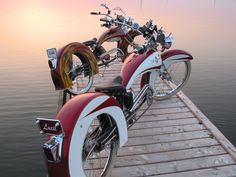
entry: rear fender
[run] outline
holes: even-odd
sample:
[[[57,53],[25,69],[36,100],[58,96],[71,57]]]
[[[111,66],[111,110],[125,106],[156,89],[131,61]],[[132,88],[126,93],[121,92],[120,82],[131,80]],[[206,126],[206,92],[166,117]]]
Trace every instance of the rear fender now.
[[[161,56],[163,63],[167,69],[168,67],[169,69],[169,66],[173,63],[179,62],[188,61],[193,59],[193,56],[187,52],[183,50],[173,49],[174,50],[169,50],[161,54]]]
[[[86,93],[77,96],[73,98],[65,104],[56,117],[61,123],[64,131],[64,139],[62,147],[62,159],[60,163],[55,163],[47,162],[48,170],[50,177],[86,177],[83,171],[82,162],[82,153],[83,143],[89,126],[95,117],[101,114],[105,113],[110,115],[114,120],[118,128],[119,136],[119,147],[123,146],[128,140],[127,126],[125,118],[123,113],[116,100],[109,96],[102,93]]]
[[[58,59],[56,69],[52,70],[51,71],[51,76],[56,90],[66,89],[72,86],[73,85],[68,73],[68,65],[70,61],[71,63],[72,58],[72,54],[76,55],[80,55],[88,59],[91,67],[92,71],[93,74],[97,74],[99,72],[97,63],[96,59],[90,49],[85,45],[81,43],[75,42],[73,43],[71,43],[61,48],[58,52]]]

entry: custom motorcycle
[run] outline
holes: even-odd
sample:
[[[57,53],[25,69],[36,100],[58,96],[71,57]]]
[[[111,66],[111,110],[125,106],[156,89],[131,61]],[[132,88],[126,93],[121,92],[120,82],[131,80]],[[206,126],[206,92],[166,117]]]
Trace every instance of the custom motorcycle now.
[[[123,60],[128,54],[128,47],[132,42],[135,36],[142,34],[138,32],[139,26],[131,17],[126,17],[122,15],[115,14],[115,18],[111,16],[111,11],[105,3],[100,5],[107,9],[107,13],[95,12],[91,12],[91,15],[97,15],[104,16],[99,20],[103,22],[102,27],[109,28],[97,39],[95,38],[91,40],[80,43],[76,42],[68,44],[57,51],[57,49],[53,48],[47,50],[49,67],[51,68],[51,76],[56,90],[62,90],[66,89],[70,94],[74,95],[85,92],[89,91],[93,83],[94,75],[98,74],[100,69],[103,67],[107,67],[110,63],[116,60]],[[117,47],[106,51],[103,45],[106,42],[116,42]],[[121,8],[116,8],[113,10],[118,10],[123,12]]]
[[[120,75],[107,85],[102,87],[96,87],[94,92],[83,93],[76,96],[71,99],[63,106],[54,119],[37,118],[37,123],[42,133],[48,135],[48,140],[43,146],[45,156],[48,170],[49,177],[88,177],[92,176],[101,177],[109,176],[114,163],[118,148],[120,148],[128,141],[128,135],[127,131],[140,117],[150,106],[156,93],[156,88],[155,81],[157,77],[166,80],[172,80],[167,71],[174,65],[178,63],[187,63],[194,58],[189,53],[182,50],[169,50],[161,55],[157,47],[161,46],[162,50],[170,47],[171,41],[171,36],[165,36],[162,30],[158,30],[156,26],[150,21],[143,32],[146,42],[141,46],[133,43],[134,52],[126,58],[122,67]],[[134,94],[134,82],[141,77],[138,94]],[[166,83],[166,87],[173,87],[173,85]]]

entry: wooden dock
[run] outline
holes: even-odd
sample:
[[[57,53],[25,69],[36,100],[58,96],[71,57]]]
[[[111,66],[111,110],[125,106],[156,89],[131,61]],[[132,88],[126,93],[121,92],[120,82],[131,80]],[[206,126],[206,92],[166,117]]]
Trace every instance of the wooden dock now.
[[[129,131],[129,141],[124,147],[119,150],[115,166],[112,172],[112,177],[158,177],[217,177],[229,177],[236,176],[236,149],[214,125],[209,120],[192,102],[191,100],[184,95],[184,93],[180,92],[175,96],[163,101],[154,101],[152,105],[146,113],[139,119],[137,123],[132,126]],[[120,71],[119,67],[112,68],[111,66],[109,74],[106,74],[105,78],[110,79]],[[101,82],[104,78],[100,78],[96,78],[96,82]]]
[[[164,101],[154,102],[151,107],[129,131],[129,142],[119,151],[117,161],[111,177],[118,177],[122,176],[133,177],[144,177],[148,176],[169,177],[192,177],[219,176],[223,177],[230,176],[236,176],[236,149],[212,123],[201,112],[183,93],[179,93],[178,95]]]

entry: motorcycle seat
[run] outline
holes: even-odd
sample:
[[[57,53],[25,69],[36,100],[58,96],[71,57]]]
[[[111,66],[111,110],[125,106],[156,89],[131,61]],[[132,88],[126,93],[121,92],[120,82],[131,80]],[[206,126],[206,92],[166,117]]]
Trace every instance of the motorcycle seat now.
[[[122,84],[122,77],[120,76],[116,76],[118,77],[115,77],[112,81],[108,83],[103,86],[96,86],[95,89],[96,92],[101,92],[111,95],[124,95],[126,93],[126,89]]]
[[[83,42],[86,46],[91,46],[96,44],[97,43],[97,39],[96,38],[92,38],[94,39]]]

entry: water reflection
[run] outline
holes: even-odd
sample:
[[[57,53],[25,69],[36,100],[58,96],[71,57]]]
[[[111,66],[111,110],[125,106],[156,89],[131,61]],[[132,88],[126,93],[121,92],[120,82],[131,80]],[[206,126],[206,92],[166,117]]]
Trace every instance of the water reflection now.
[[[87,1],[40,1],[19,0],[15,1],[0,1],[1,30],[0,37],[0,78],[1,82],[0,91],[0,138],[2,143],[0,149],[1,153],[0,162],[1,177],[30,176],[43,176],[45,172],[40,146],[44,138],[40,136],[34,123],[36,117],[54,117],[59,92],[55,92],[50,78],[45,49],[51,47],[60,47],[70,42],[87,40],[100,35],[105,29],[100,27],[99,17],[89,15],[90,11],[104,10],[98,5],[104,1],[93,0]],[[128,14],[134,17],[141,25],[151,18],[157,23],[159,27],[163,26],[167,33],[172,32],[175,37],[173,48],[185,49],[194,55],[193,69],[190,81],[184,91],[204,112],[224,133],[236,145],[236,137],[234,133],[236,111],[235,113],[236,95],[235,69],[236,59],[235,49],[236,38],[235,34],[236,28],[236,1],[206,0],[191,1],[187,0],[175,0],[171,1],[165,0],[132,0],[128,1],[120,0],[106,0],[107,4],[112,7],[120,6]]]

